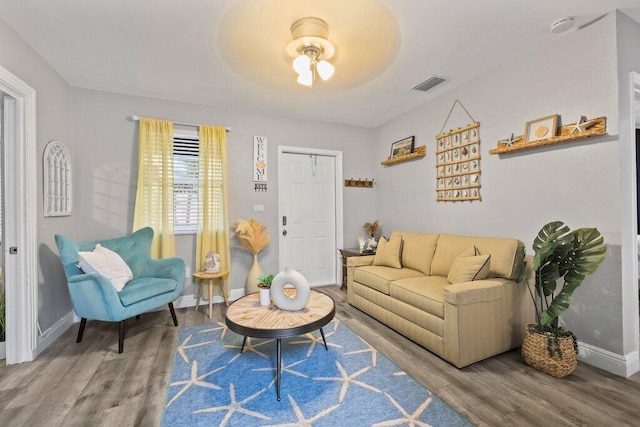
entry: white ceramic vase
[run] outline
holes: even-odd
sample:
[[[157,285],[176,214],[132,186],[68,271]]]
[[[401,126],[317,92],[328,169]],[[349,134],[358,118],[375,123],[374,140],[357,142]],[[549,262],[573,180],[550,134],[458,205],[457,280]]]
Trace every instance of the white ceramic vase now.
[[[291,267],[285,267],[284,271],[277,274],[274,278],[271,285],[271,295],[274,305],[283,310],[292,311],[296,311],[304,309],[310,298],[310,286],[306,278],[300,273]],[[284,291],[286,285],[291,285],[295,288],[297,294],[293,297],[287,296]]]
[[[252,265],[248,273],[245,283],[245,294],[253,293],[258,291],[258,277],[264,274],[264,273],[258,262],[257,254],[254,254],[254,260]]]
[[[259,293],[260,299],[260,305],[263,306],[268,306],[271,304],[270,289],[266,288],[261,288],[259,289],[260,295]]]

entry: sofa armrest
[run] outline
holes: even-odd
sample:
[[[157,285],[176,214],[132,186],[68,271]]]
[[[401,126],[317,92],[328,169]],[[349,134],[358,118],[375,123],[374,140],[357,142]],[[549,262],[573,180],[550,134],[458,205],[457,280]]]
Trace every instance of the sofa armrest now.
[[[500,299],[504,297],[505,292],[504,288],[506,284],[514,282],[505,279],[493,278],[489,279],[452,284],[444,288],[444,298],[447,303],[458,306],[482,302],[486,302]]]
[[[530,299],[525,283],[519,283],[499,277],[484,280],[454,284],[444,287],[444,328],[445,358],[458,367],[463,367],[480,360],[522,345],[524,329],[529,311],[528,307]]]
[[[347,267],[354,267],[372,265],[375,258],[375,255],[367,255],[365,256],[360,256],[348,257],[347,260]]]
[[[122,320],[122,316],[125,310],[113,285],[108,279],[97,273],[81,274],[72,276],[68,278],[68,286],[73,308],[77,315],[84,318],[108,321],[117,321]]]

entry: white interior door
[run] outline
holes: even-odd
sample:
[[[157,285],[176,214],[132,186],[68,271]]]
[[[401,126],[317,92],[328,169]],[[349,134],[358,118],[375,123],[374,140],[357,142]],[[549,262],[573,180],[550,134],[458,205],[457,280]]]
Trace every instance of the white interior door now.
[[[314,154],[289,153],[285,152],[280,155],[279,165],[280,225],[280,268],[290,266],[304,275],[312,286],[318,286],[336,283],[336,261],[336,157]]]

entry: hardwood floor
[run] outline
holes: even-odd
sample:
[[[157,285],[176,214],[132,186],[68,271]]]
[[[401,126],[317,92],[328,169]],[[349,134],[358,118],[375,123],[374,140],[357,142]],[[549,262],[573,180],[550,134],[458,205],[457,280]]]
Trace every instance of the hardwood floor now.
[[[160,421],[178,330],[172,323],[170,313],[166,311],[146,314],[139,320],[127,320],[124,354],[117,354],[118,325],[89,320],[82,343],[76,344],[77,325],[71,328],[32,363],[0,367],[0,426],[157,426]],[[517,349],[461,369],[456,368],[346,303],[346,291],[333,286],[319,289],[333,297],[336,302],[336,316],[364,339],[430,390],[475,424],[491,426],[582,426],[640,425],[640,374],[624,379],[580,362],[576,372],[565,379],[556,379],[530,368],[523,363]],[[192,308],[175,310],[181,326],[224,321],[224,305],[215,303],[213,320]]]

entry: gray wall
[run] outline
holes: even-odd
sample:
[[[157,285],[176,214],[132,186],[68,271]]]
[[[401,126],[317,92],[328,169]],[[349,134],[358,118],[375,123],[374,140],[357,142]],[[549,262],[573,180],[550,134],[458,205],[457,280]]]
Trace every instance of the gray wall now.
[[[36,90],[36,115],[37,125],[36,130],[38,161],[38,190],[37,199],[38,219],[37,230],[38,252],[38,279],[39,323],[43,332],[69,312],[71,307],[63,271],[55,248],[54,233],[71,234],[76,213],[72,217],[43,218],[42,154],[47,143],[51,140],[58,140],[64,143],[74,160],[76,155],[71,106],[71,90],[69,85],[32,49],[4,21],[0,20],[0,64]]]
[[[632,99],[630,95],[633,91],[630,79],[630,71],[640,72],[640,50],[637,45],[640,40],[640,23],[619,12],[617,12],[617,71],[620,119],[621,187],[623,191],[621,195],[622,219],[628,232],[623,234],[622,267],[623,274],[622,301],[624,336],[624,353],[628,354],[637,349],[638,330],[633,327],[638,318],[637,297],[638,293],[637,268],[638,264],[637,251],[636,209],[637,205],[635,179],[636,170],[635,155],[635,134],[632,130],[636,121],[632,114]]]
[[[386,232],[396,229],[476,235],[515,237],[526,242],[528,253],[532,254],[531,244],[540,227],[551,220],[562,220],[572,228],[592,226],[600,230],[611,247],[604,265],[577,290],[570,311],[562,317],[581,341],[618,353],[622,352],[620,305],[621,297],[620,234],[621,230],[616,60],[616,14],[611,14],[587,28],[559,36],[555,40],[515,61],[497,65],[496,69],[453,91],[382,126],[377,131],[376,157],[381,160],[388,156],[390,143],[408,135],[416,135],[416,145],[427,144],[427,158],[386,168],[376,166],[376,210]],[[460,99],[475,120],[480,122],[482,202],[435,202],[435,140],[455,99]],[[575,122],[581,114],[590,117],[606,116],[608,135],[500,156],[487,153],[511,133],[523,134],[526,121],[558,113],[564,124]],[[457,107],[445,130],[458,128],[472,121]]]
[[[360,177],[371,176],[373,156],[371,150],[374,133],[372,129],[355,127],[212,107],[73,88],[74,126],[78,147],[75,163],[75,193],[79,202],[75,223],[75,237],[79,239],[94,239],[121,235],[131,231],[137,172],[137,124],[129,120],[130,115],[167,119],[177,122],[208,124],[232,127],[232,132],[228,134],[228,164],[229,220],[254,218],[266,224],[271,236],[271,245],[259,255],[260,263],[265,272],[278,272],[278,203],[277,194],[278,178],[277,146],[309,147],[343,151],[344,177]],[[363,223],[372,220],[376,207],[373,190],[345,188],[344,193],[344,233],[346,243],[354,247]],[[252,170],[253,140],[254,135],[268,136],[268,192],[254,193]],[[232,239],[232,289],[242,289],[252,258],[248,252],[238,249],[236,242]],[[193,270],[194,240],[192,236],[177,236],[177,252]],[[264,204],[265,212],[253,212],[254,204]],[[194,294],[190,279],[183,295]]]

